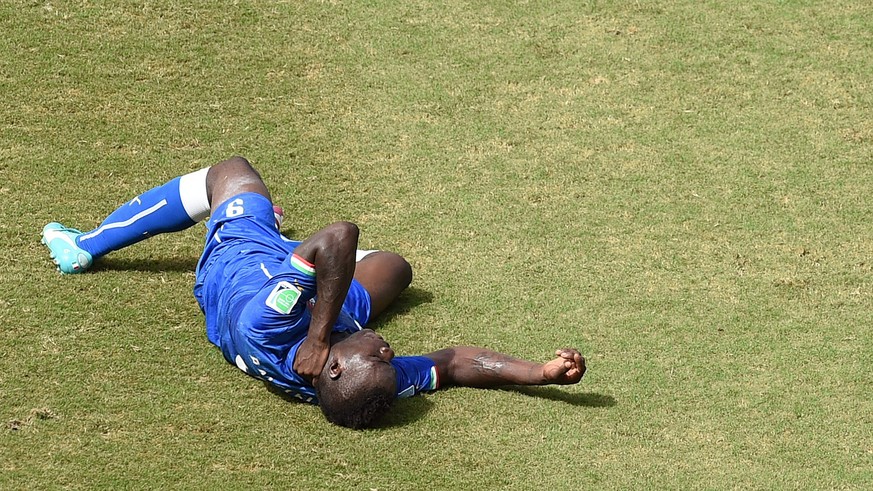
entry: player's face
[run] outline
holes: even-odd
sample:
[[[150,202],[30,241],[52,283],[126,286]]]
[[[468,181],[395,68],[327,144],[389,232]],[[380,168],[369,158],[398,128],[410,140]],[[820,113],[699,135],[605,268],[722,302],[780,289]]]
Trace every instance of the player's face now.
[[[348,337],[344,342],[355,350],[351,357],[356,357],[377,362],[389,363],[394,357],[394,351],[386,341],[381,336],[370,329],[363,329]]]
[[[396,375],[394,368],[390,363],[394,356],[394,351],[382,337],[370,329],[364,329],[353,334],[342,341],[343,347],[341,356],[345,357],[347,370],[365,376],[369,383],[393,387]]]

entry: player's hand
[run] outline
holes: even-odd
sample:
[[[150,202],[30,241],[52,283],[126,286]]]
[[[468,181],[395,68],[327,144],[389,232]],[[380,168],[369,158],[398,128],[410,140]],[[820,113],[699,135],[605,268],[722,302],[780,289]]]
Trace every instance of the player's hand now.
[[[555,355],[555,359],[543,365],[543,376],[547,384],[554,384],[565,385],[578,383],[582,378],[586,370],[586,362],[584,357],[575,349],[566,348],[556,350]]]
[[[316,378],[320,375],[327,360],[329,352],[329,345],[314,339],[311,337],[307,337],[300,346],[298,350],[293,364],[293,368],[296,373],[302,377],[314,383]]]

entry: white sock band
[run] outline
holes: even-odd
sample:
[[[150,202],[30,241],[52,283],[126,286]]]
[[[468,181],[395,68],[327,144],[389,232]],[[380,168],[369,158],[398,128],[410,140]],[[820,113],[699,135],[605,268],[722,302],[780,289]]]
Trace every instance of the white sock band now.
[[[360,261],[367,256],[373,253],[378,252],[378,250],[356,250],[356,262]]]
[[[200,222],[209,216],[210,211],[210,207],[207,194],[206,179],[209,167],[181,176],[179,184],[179,193],[184,208],[189,217],[196,222]]]

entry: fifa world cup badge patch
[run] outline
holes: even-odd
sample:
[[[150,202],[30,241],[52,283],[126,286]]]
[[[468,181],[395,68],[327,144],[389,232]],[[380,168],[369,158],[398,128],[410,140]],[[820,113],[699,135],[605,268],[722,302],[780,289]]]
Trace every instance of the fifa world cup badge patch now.
[[[276,285],[271,293],[267,298],[265,303],[269,307],[282,314],[290,314],[301,295],[300,291],[290,283],[285,281],[281,281]]]

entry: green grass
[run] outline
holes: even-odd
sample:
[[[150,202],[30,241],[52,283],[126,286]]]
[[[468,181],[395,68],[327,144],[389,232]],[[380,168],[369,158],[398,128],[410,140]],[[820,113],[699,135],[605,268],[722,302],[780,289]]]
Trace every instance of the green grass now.
[[[869,489],[873,484],[873,245],[870,218],[873,165],[873,7],[864,2],[766,1],[534,2],[12,1],[0,3],[0,257],[5,262],[0,278],[0,484],[1,489],[250,488],[293,489],[688,489]],[[190,292],[204,229],[160,237],[112,255],[91,275],[59,277],[38,242],[40,227],[52,219],[89,229],[126,199],[150,187],[236,153],[254,162],[290,216],[285,232],[302,237],[339,218],[360,223],[363,246],[396,250],[417,270],[413,287],[378,327],[400,353],[414,354],[454,344],[473,344],[544,361],[557,346],[577,346],[589,357],[590,371],[579,387],[488,391],[453,389],[403,402],[380,430],[353,432],[328,425],[315,407],[286,402],[231,367],[205,338],[202,317]]]

